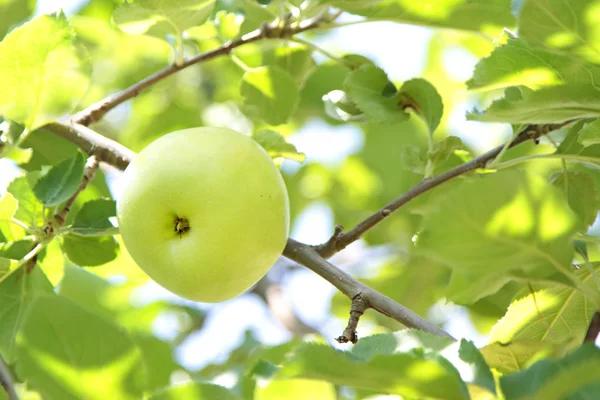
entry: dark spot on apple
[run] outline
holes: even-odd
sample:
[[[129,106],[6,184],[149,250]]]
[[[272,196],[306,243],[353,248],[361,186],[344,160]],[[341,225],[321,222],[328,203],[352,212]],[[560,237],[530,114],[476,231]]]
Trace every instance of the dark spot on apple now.
[[[176,216],[175,218],[174,225],[174,230],[179,236],[180,237],[184,234],[188,232],[190,229],[189,221],[185,218]]]

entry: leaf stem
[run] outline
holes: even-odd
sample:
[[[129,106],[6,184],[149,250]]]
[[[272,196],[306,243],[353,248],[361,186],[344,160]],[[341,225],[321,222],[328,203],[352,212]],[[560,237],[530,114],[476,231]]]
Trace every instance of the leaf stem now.
[[[297,37],[293,37],[288,40],[296,43],[305,45],[305,46],[310,48],[314,51],[316,51],[324,55],[330,59],[348,68],[352,68],[345,60],[334,55],[328,51],[324,49],[319,46],[305,40]]]
[[[18,262],[16,266],[0,278],[0,284],[4,281],[15,272],[21,268],[25,264],[31,260],[39,254],[47,245],[50,241],[43,241],[38,243],[35,247]]]

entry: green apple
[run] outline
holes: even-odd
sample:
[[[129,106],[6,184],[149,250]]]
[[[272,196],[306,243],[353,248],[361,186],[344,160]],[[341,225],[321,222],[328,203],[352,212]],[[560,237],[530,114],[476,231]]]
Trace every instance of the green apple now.
[[[257,282],[273,265],[285,247],[289,228],[289,207],[287,191],[280,173],[266,152],[250,137],[229,129],[204,127],[176,131],[157,139],[141,151],[129,165],[123,175],[122,191],[117,199],[117,215],[120,231],[125,245],[135,262],[156,282],[173,293],[188,299],[205,302],[219,302],[239,296]]]

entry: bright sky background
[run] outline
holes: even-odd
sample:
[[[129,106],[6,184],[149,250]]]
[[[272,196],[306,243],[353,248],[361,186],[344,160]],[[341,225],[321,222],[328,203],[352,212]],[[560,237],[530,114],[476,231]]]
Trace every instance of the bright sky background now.
[[[190,336],[179,349],[177,354],[178,360],[190,369],[197,369],[208,363],[223,360],[231,349],[243,339],[243,330],[252,329],[261,341],[267,344],[280,343],[289,339],[289,333],[275,320],[271,317],[260,299],[252,295],[245,295],[236,299],[212,306],[204,329]],[[364,55],[374,60],[395,80],[406,80],[420,75],[424,67],[425,58],[432,31],[426,28],[382,22],[357,25],[336,29],[316,43],[334,54],[355,53]],[[284,283],[284,290],[298,314],[309,324],[318,328],[322,334],[334,344],[333,339],[341,333],[346,321],[328,317],[330,297],[336,292],[334,287],[307,269],[300,269],[291,273]],[[350,154],[361,151],[363,136],[359,128],[351,125],[331,127],[321,121],[315,120],[306,125],[289,139],[310,159],[328,164],[339,163]],[[307,243],[320,244],[329,237],[335,224],[327,204],[315,203],[303,212],[292,228],[292,237]],[[478,150],[483,150],[498,142],[508,131],[502,128],[497,136],[481,135],[483,129],[479,123],[465,121],[464,110],[472,108],[469,103],[453,111],[451,122],[453,132]],[[455,316],[445,328],[454,336],[472,339],[478,344],[485,344],[485,338],[480,336],[472,327],[464,310],[453,306],[441,306],[445,313],[451,313]],[[476,60],[465,52],[453,51],[443,57],[450,72],[463,79],[468,79]],[[160,298],[169,298],[206,309],[206,305],[189,302],[176,297],[152,282],[137,291],[133,301],[138,305]],[[67,15],[73,14],[81,0],[38,0],[38,13],[49,13],[62,7]],[[176,321],[168,315],[157,319],[155,326],[156,333],[163,338],[172,337],[176,331]],[[16,170],[10,166],[8,160],[0,160],[0,187],[4,187],[14,177]],[[346,249],[344,259],[359,257],[364,246],[359,242]],[[391,52],[389,42],[378,40],[382,38],[411,38],[394,42]],[[369,333],[364,323],[360,328],[360,334],[364,336]],[[286,162],[283,167],[291,171],[298,167]],[[311,296],[304,296],[306,288],[310,288]]]

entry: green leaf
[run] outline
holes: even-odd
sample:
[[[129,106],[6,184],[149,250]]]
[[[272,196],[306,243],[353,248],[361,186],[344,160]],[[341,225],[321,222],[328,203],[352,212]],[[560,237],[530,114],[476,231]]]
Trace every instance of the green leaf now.
[[[10,194],[12,194],[18,203],[18,207],[14,217],[30,226],[35,226],[41,218],[42,205],[38,201],[28,181],[26,176],[21,176],[11,182],[7,189]]]
[[[73,109],[86,92],[89,82],[89,67],[87,58],[75,42],[75,35],[64,14],[60,13],[56,15],[42,15],[14,30],[0,43],[0,84],[0,111],[5,117],[23,124],[30,130],[34,129],[54,120]]]
[[[297,151],[296,147],[292,144],[287,142],[281,134],[271,130],[262,130],[253,134],[252,138],[263,147],[272,158],[279,158],[281,157],[289,159],[302,163],[305,159],[305,154]]]
[[[596,348],[593,343],[586,343],[573,353],[559,360],[544,360],[540,361],[524,371],[511,375],[500,377],[500,385],[506,400],[517,400],[522,399],[533,400],[590,399],[597,398],[600,391],[600,349]]]
[[[403,109],[396,95],[396,90],[383,70],[370,64],[366,64],[351,72],[344,82],[344,88],[350,99],[360,110],[362,110],[370,122],[380,124],[391,124],[404,121],[408,118]]]
[[[384,354],[377,354],[367,362],[349,353],[338,351],[328,346],[311,343],[306,343],[295,351],[291,359],[284,363],[277,377],[282,378],[303,378],[327,381],[339,385],[371,390],[381,393],[388,393],[411,397],[429,397],[446,400],[465,399],[469,398],[465,385],[455,368],[445,359],[434,354],[424,354],[416,350],[408,353]]]
[[[265,66],[250,70],[244,74],[240,89],[241,94],[244,98],[244,103],[245,107],[250,114],[262,120],[271,125],[279,125],[284,123],[288,120],[295,108],[298,96],[298,91],[294,79],[289,73],[277,66]]]
[[[215,399],[224,400],[239,400],[236,396],[224,387],[208,383],[197,382],[194,382],[163,389],[157,392],[150,397],[149,400],[211,400]]]
[[[475,178],[461,183],[448,195],[441,198],[438,208],[426,216],[423,232],[417,242],[417,249],[424,255],[452,268],[455,282],[450,284],[453,292],[468,291],[469,295],[461,298],[462,302],[469,303],[496,292],[510,279],[541,280],[556,280],[572,285],[570,269],[573,252],[572,237],[578,225],[577,219],[557,190],[539,177],[514,170],[510,170]]]
[[[100,236],[96,237],[72,235],[66,235],[63,241],[63,250],[72,262],[80,266],[96,266],[101,265],[113,260],[117,257],[119,246],[117,240],[112,236]]]
[[[600,64],[600,33],[596,28],[598,20],[595,5],[587,0],[571,0],[567,2],[560,0],[525,0],[518,16],[519,28],[519,37],[535,46],[548,48],[563,54],[573,54],[596,64]]]
[[[116,205],[115,201],[107,199],[95,199],[85,203],[75,217],[72,227],[72,232],[79,235],[99,235],[106,234],[110,235],[115,228],[108,218],[116,216]]]
[[[364,113],[353,103],[348,95],[344,91],[336,89],[331,91],[322,97],[324,104],[326,114],[332,118],[341,121],[360,121],[364,119]]]
[[[0,3],[0,14],[2,17],[0,20],[0,39],[14,26],[31,15],[35,8],[35,1],[11,0],[5,0]]]
[[[550,356],[563,355],[561,350],[562,346],[551,343],[530,339],[520,339],[505,343],[496,342],[489,344],[481,349],[481,353],[490,367],[496,369],[500,372],[506,374],[520,371],[526,368],[534,361]]]
[[[284,380],[273,380],[263,387],[257,388],[254,394],[254,400],[278,400],[282,399],[291,400],[320,399],[318,400],[337,400],[336,388],[330,383],[321,381],[300,379],[286,379]]]
[[[434,352],[439,352],[455,343],[449,338],[414,329],[407,329],[398,332],[382,334],[377,334],[362,338],[358,342],[352,349],[351,354],[363,360],[367,361],[380,354],[392,354],[400,352],[406,352],[416,349],[427,349]]]
[[[536,91],[522,90],[522,98],[518,99],[503,98],[495,101],[484,111],[474,111],[466,115],[467,119],[486,122],[499,122],[531,124],[558,123],[577,118],[596,118],[600,116],[600,90],[591,85],[580,85],[571,84],[562,86],[545,87]]]
[[[571,340],[575,343],[581,343],[584,337],[595,310],[593,304],[578,290],[556,284],[549,283],[545,284],[531,284],[531,290],[528,286],[518,295],[508,309],[505,315],[493,328],[490,335],[490,342],[508,343],[517,340],[535,340],[558,344],[562,344]],[[581,269],[576,272],[578,277],[586,287],[593,288],[593,277],[589,269]]]
[[[399,0],[330,0],[326,2],[345,11],[374,19],[380,19],[432,27],[451,28],[465,30],[486,31],[495,26],[498,31],[503,27],[509,27],[515,24],[514,17],[511,12],[510,0],[484,0],[444,1],[434,0],[414,2]]]
[[[163,387],[169,385],[171,375],[177,370],[183,369],[182,367],[175,363],[173,359],[173,349],[170,344],[161,340],[150,334],[144,334],[136,332],[132,337],[133,340],[140,349],[142,353],[142,358],[147,372],[149,385],[148,390],[158,390]]]
[[[578,141],[585,146],[588,146],[596,144],[600,144],[600,119],[597,119],[589,123],[584,126],[579,133]]]
[[[143,397],[143,389],[145,382],[145,373],[140,351],[126,333],[105,319],[97,316],[67,299],[60,296],[38,296],[33,302],[17,336],[17,356],[20,375],[45,398],[70,400],[81,399],[105,399],[112,398],[137,400]]]
[[[495,49],[490,56],[480,60],[476,66],[473,76],[467,83],[468,89],[490,89],[522,85],[530,87],[569,84],[594,85],[600,78],[600,67],[568,55],[563,55],[541,48],[535,48],[518,39],[509,39],[506,44]]]
[[[494,377],[486,361],[481,353],[473,343],[462,339],[460,343],[458,354],[461,364],[453,363],[459,370],[465,381],[483,388],[494,394],[496,393],[496,386]],[[450,359],[451,363],[454,359]]]
[[[180,37],[183,31],[194,26],[201,25],[206,21],[211,14],[215,5],[215,0],[137,0],[129,4],[125,3],[116,8],[113,15],[113,19],[120,29],[129,34],[148,34],[156,36],[163,37],[168,34],[172,34],[177,37]]]
[[[582,171],[572,172],[570,171],[565,174],[565,172],[560,172],[551,176],[550,180],[553,185],[563,192],[566,197],[570,207],[580,219],[584,231],[593,224],[600,209],[600,197],[594,180],[590,174]]]
[[[404,109],[409,108],[413,109],[424,121],[427,125],[431,136],[439,124],[443,113],[443,104],[442,99],[436,89],[428,80],[417,78],[408,81],[403,84],[398,93],[398,96]]]
[[[77,190],[81,184],[84,172],[85,160],[83,153],[77,151],[74,156],[61,162],[50,169],[47,174],[41,177],[33,189],[36,196],[45,206],[49,207],[57,205],[69,199]]]
[[[15,340],[17,332],[20,327],[26,313],[35,297],[41,294],[53,294],[53,289],[50,283],[40,268],[34,268],[31,272],[26,274],[16,273],[9,277],[0,284],[0,353],[9,364],[16,362],[16,344]]]
[[[15,214],[17,210],[18,204],[16,199],[11,193],[7,192],[3,196],[0,200],[0,219],[6,220],[10,220]]]

